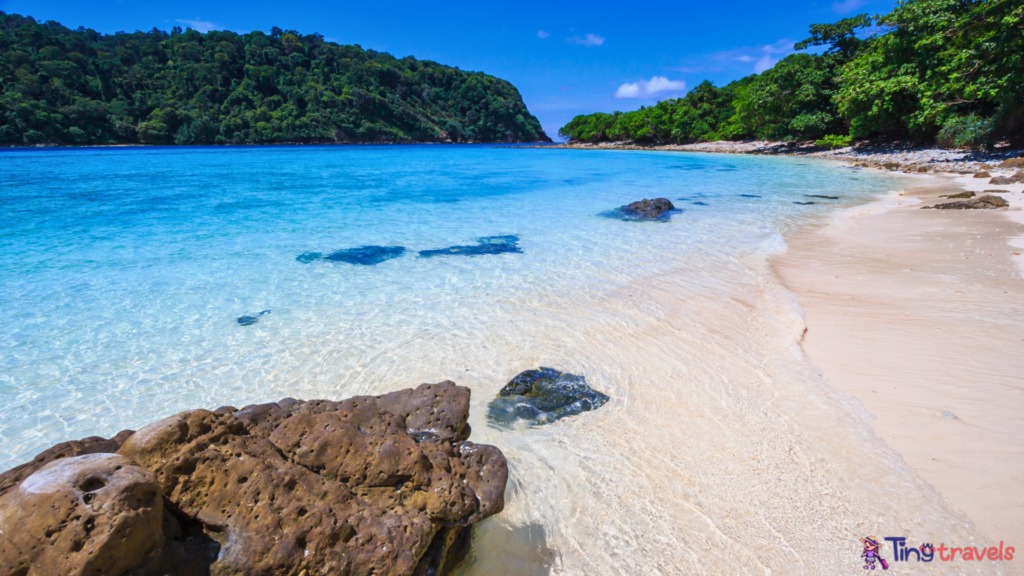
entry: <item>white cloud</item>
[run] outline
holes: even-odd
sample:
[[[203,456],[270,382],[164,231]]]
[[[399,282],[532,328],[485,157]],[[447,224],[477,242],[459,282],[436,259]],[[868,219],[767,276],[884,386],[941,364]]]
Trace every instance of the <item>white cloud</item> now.
[[[735,59],[742,62],[749,62],[754,60],[754,58],[748,55],[742,55],[735,58]]]
[[[550,35],[549,33],[543,30],[538,30],[537,35],[539,38],[544,39],[548,38]]]
[[[584,37],[578,35],[566,38],[566,43],[581,45],[589,47],[600,46],[605,42],[606,38],[588,32]]]
[[[614,97],[621,99],[644,98],[651,98],[663,95],[684,93],[686,89],[686,85],[684,81],[670,80],[663,76],[653,76],[650,81],[642,80],[635,82],[622,84],[615,92]]]
[[[195,19],[179,19],[176,21],[201,33],[205,33],[213,30],[222,28],[222,27],[212,22],[197,18]]]
[[[832,10],[838,14],[844,15],[852,12],[860,8],[868,3],[866,0],[837,0],[832,3]]]
[[[778,61],[778,60],[772,58],[770,54],[766,54],[759,59],[758,59],[754,66],[754,72],[759,74],[773,67]]]

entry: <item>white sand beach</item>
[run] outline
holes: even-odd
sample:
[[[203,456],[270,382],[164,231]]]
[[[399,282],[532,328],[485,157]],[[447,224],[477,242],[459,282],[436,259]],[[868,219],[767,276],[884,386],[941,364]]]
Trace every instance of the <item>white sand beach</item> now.
[[[1024,243],[1024,185],[991,186],[988,178],[922,176],[921,186],[842,213],[817,228],[801,230],[787,238],[788,250],[774,259],[774,265],[805,311],[808,330],[799,344],[812,362],[820,368],[828,384],[856,398],[874,416],[873,428],[904,460],[992,541],[1024,542],[1024,375],[1024,285],[1021,249]],[[1012,206],[997,210],[921,210],[925,206],[948,200],[938,196],[964,191],[999,190]]]

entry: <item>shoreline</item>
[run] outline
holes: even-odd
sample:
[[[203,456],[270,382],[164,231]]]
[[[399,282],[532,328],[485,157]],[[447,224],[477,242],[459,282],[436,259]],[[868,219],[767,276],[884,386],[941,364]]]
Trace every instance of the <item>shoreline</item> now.
[[[1021,542],[1024,538],[1024,497],[1019,490],[1019,478],[1024,476],[1024,399],[1019,367],[1024,365],[1024,257],[1024,184],[994,187],[985,179],[928,175],[916,186],[859,207],[842,210],[826,222],[796,230],[786,238],[788,249],[770,259],[783,284],[798,297],[808,328],[798,345],[831,386],[857,400],[872,416],[871,427],[911,467],[992,541]],[[919,210],[942,200],[938,196],[968,190],[978,192],[997,187],[1011,207],[999,210]]]
[[[544,147],[556,149],[593,150],[618,150],[793,156],[805,158],[817,158],[851,163],[862,168],[870,168],[908,173],[962,174],[973,174],[980,171],[997,171],[991,175],[1010,175],[1024,166],[1019,164],[1013,167],[999,167],[1000,163],[1006,160],[1024,156],[1024,149],[1008,148],[988,152],[947,149],[931,146],[906,146],[898,143],[877,145],[861,143],[848,147],[830,150],[805,143],[765,141],[718,141],[689,144],[641,145],[630,142],[576,143],[565,143]]]

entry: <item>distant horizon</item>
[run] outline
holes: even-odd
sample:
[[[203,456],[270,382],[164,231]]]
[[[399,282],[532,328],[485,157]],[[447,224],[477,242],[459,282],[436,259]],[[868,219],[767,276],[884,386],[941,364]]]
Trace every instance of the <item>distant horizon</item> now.
[[[718,85],[767,69],[792,52],[793,43],[805,38],[810,24],[832,22],[856,13],[886,13],[895,3],[891,0],[801,1],[780,8],[742,0],[712,7],[700,4],[658,7],[659,18],[650,19],[651,9],[638,13],[621,13],[621,7],[610,3],[574,7],[527,4],[513,15],[500,14],[497,8],[455,3],[443,13],[411,2],[398,2],[384,19],[370,7],[321,6],[307,0],[296,2],[286,14],[264,0],[246,4],[233,0],[215,5],[188,0],[166,2],[156,6],[115,0],[98,0],[87,6],[66,0],[0,0],[0,10],[46,21],[52,20],[74,30],[80,26],[104,33],[193,28],[198,31],[227,30],[242,34],[258,31],[269,33],[273,26],[306,34],[321,33],[325,40],[389,53],[397,58],[409,56],[469,71],[480,72],[512,82],[551,139],[559,140],[558,130],[578,114],[635,110],[665,99],[681,96],[706,79]],[[718,20],[723,12],[734,16],[726,23],[702,27],[691,23]],[[458,34],[437,33],[453,25]]]

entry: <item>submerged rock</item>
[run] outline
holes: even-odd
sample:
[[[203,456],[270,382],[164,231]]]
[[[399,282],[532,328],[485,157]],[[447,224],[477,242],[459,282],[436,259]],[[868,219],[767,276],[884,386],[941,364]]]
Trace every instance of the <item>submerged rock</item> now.
[[[478,239],[478,244],[471,246],[451,246],[447,248],[420,251],[419,256],[428,258],[436,256],[457,255],[467,256],[478,255],[491,255],[505,253],[523,253],[518,246],[519,237],[514,235],[482,237]]]
[[[704,202],[700,201],[695,201],[691,204],[702,206],[708,206],[708,204]]]
[[[808,201],[804,202],[800,201],[793,201],[794,204],[801,205],[813,205],[817,203],[813,201]]]
[[[739,194],[740,197],[753,198],[760,198],[762,197],[758,195],[746,194]]]
[[[342,262],[357,265],[372,266],[403,255],[406,249],[401,246],[384,246],[368,245],[355,248],[338,250],[325,256],[319,252],[307,252],[295,257],[297,261],[307,264],[319,260],[334,262]]]
[[[814,194],[807,194],[809,195],[805,195],[805,197],[813,198],[826,199],[832,200],[839,199],[841,198],[837,196],[818,195]]]
[[[929,207],[922,207],[926,209],[932,208],[937,209],[995,209],[1009,206],[1008,202],[999,196],[991,195],[986,195],[980,197],[962,201],[939,204]]]
[[[252,574],[442,575],[451,571],[468,551],[471,525],[502,510],[508,465],[498,448],[467,442],[470,390],[447,381],[379,396],[362,396],[343,401],[285,399],[276,403],[183,412],[113,440],[93,439],[56,446],[26,465],[0,475],[0,552],[6,574],[66,574],[209,575]],[[103,451],[82,456],[78,452],[92,448]]]
[[[609,400],[608,396],[591,388],[586,382],[584,377],[558,371],[551,368],[542,367],[538,370],[528,370],[519,374],[503,387],[496,398],[489,405],[488,420],[500,424],[509,425],[520,419],[535,425],[545,424],[563,418],[599,408]]]
[[[271,310],[265,310],[253,315],[246,315],[242,316],[237,319],[238,324],[242,326],[247,326],[255,324],[258,322],[258,317],[261,316],[266,315],[271,313]]]
[[[666,220],[671,218],[670,214],[675,208],[671,201],[665,198],[656,198],[654,199],[645,199],[622,206],[612,212],[614,216],[618,217],[625,220]]]

